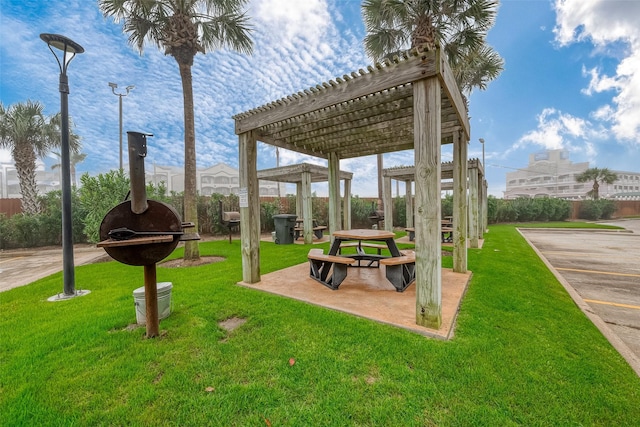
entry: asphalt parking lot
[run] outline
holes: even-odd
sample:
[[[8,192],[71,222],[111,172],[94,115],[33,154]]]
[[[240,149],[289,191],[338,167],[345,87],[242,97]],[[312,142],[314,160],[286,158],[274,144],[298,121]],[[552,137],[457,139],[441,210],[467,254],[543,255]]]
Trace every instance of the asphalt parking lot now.
[[[624,227],[623,231],[560,229],[520,229],[522,233],[554,272],[570,293],[576,302],[636,371],[640,376],[640,220],[628,220],[607,223]]]

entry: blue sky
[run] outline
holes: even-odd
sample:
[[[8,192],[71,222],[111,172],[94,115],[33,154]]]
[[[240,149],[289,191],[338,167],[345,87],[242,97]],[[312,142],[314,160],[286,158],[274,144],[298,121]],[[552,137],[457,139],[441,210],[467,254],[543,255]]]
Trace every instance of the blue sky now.
[[[486,175],[490,193],[501,198],[507,173],[527,166],[529,154],[547,149],[566,148],[573,163],[588,161],[591,165],[630,172],[640,170],[640,0],[503,0],[487,40],[505,60],[505,71],[483,91],[474,91],[468,100],[471,123],[470,157],[482,158],[481,137],[485,140]],[[109,81],[122,87],[135,84],[135,88],[123,101],[123,129],[154,133],[149,142],[147,164],[183,166],[183,127],[181,83],[176,62],[152,45],[146,46],[142,56],[129,45],[120,25],[102,16],[95,0],[0,0],[0,100],[6,106],[29,99],[42,102],[48,115],[59,111],[58,67],[46,44],[40,40],[39,33],[58,33],[71,38],[86,49],[69,64],[69,110],[88,158],[76,168],[94,175],[118,168],[118,98],[112,94]],[[364,31],[358,0],[250,0],[248,12],[254,27],[254,52],[251,57],[221,50],[196,57],[193,70],[198,168],[205,168],[221,162],[238,167],[237,138],[231,116],[367,66],[371,63],[362,50]],[[375,158],[341,160],[341,169],[354,172],[353,193],[363,197],[377,195]],[[385,154],[384,167],[413,165],[412,151]],[[258,156],[259,168],[275,167],[275,148],[260,144]],[[281,166],[307,161],[325,165],[324,161],[281,150]],[[443,148],[443,161],[451,160],[450,145]],[[0,151],[0,162],[12,162],[9,153]],[[320,195],[326,195],[326,185],[319,184],[313,189]]]

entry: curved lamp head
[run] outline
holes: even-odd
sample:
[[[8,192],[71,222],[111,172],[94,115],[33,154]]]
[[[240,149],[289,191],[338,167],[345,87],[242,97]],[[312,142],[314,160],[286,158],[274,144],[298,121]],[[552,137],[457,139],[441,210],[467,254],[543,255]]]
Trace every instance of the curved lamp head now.
[[[107,83],[112,89],[113,94],[121,97],[123,96],[127,96],[129,92],[135,88],[135,85],[129,85],[125,87],[126,93],[117,93],[116,90],[118,88],[118,84],[111,82]]]
[[[66,70],[69,63],[75,56],[77,54],[84,52],[84,48],[80,45],[72,40],[64,36],[56,34],[42,33],[40,37],[48,46],[56,58],[62,74],[66,74]],[[55,47],[63,52],[63,60],[61,62],[53,48]],[[67,52],[71,55],[67,59]]]
[[[485,142],[485,140],[483,138],[479,138],[479,142],[482,144],[486,143]]]

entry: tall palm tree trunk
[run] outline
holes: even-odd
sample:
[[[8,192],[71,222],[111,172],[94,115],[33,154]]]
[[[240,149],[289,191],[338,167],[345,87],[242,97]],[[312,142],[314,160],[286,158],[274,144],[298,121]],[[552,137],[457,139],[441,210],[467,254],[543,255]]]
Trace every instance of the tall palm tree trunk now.
[[[181,77],[183,93],[184,113],[184,134],[185,155],[184,159],[185,177],[184,202],[184,221],[195,223],[195,231],[198,231],[197,199],[196,166],[195,131],[194,112],[194,107],[192,83],[192,66],[189,64],[185,64],[178,62]],[[200,258],[198,241],[187,241],[185,245],[184,260],[196,260]]]
[[[36,214],[40,211],[37,201],[38,192],[37,194],[36,169],[36,156],[32,148],[26,144],[16,147],[12,153],[15,160],[15,165],[19,180],[20,190],[22,197],[22,211],[26,214]]]

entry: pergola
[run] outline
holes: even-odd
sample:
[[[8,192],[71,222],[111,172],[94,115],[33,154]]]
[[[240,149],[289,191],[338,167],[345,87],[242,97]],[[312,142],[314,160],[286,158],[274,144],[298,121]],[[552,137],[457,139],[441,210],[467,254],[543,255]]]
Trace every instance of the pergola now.
[[[296,213],[299,218],[303,218],[303,233],[305,245],[313,242],[312,203],[311,183],[320,182],[327,182],[329,179],[329,168],[323,166],[306,163],[297,164],[261,170],[256,173],[259,180],[266,180],[278,182],[296,183]],[[351,224],[350,204],[351,200],[350,190],[353,173],[344,171],[339,171],[339,179],[344,181],[344,191],[343,224],[345,228],[350,228]]]
[[[328,160],[329,178],[329,232],[341,229],[340,210],[339,161],[343,159],[413,149],[415,158],[416,216],[415,227],[416,275],[416,323],[429,328],[439,328],[442,318],[442,285],[440,235],[441,218],[440,208],[441,144],[454,143],[454,181],[458,187],[466,189],[467,144],[470,138],[470,129],[466,107],[444,55],[439,49],[431,50],[413,49],[397,57],[316,86],[235,116],[235,131],[239,138],[241,239],[244,283],[256,283],[260,281],[259,223],[252,220],[259,216],[259,204],[257,166],[257,141]],[[462,203],[458,195],[453,202]]]
[[[486,181],[484,177],[484,170],[481,163],[478,159],[469,159],[467,163],[468,189],[468,200],[466,188],[464,192],[465,203],[457,203],[453,213],[454,240],[453,267],[454,272],[467,272],[466,245],[468,236],[471,248],[478,248],[486,226]],[[382,173],[383,177],[383,197],[385,224],[385,229],[393,231],[393,206],[391,192],[391,179],[405,182],[406,196],[407,227],[413,227],[413,201],[411,190],[411,184],[415,179],[415,166],[403,166],[384,169]],[[454,180],[454,162],[444,162],[441,167],[441,180]],[[441,182],[441,190],[456,190],[455,181]]]

